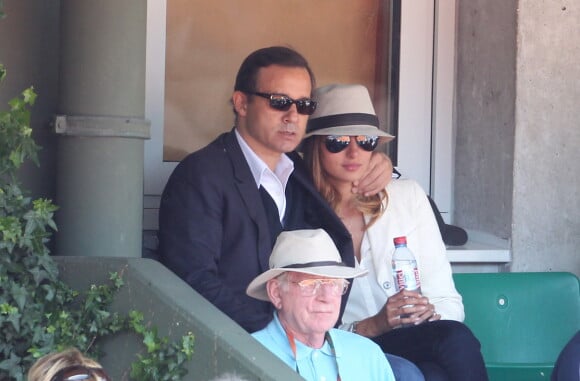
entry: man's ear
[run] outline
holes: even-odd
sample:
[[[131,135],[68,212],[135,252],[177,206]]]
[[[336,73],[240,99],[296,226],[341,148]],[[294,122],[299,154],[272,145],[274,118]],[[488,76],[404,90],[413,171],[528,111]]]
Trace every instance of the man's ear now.
[[[282,309],[281,288],[281,282],[275,278],[270,280],[266,283],[266,287],[269,298],[274,307],[278,310]]]
[[[234,91],[233,95],[232,96],[232,100],[233,106],[239,116],[246,116],[248,99],[248,95],[240,91]]]

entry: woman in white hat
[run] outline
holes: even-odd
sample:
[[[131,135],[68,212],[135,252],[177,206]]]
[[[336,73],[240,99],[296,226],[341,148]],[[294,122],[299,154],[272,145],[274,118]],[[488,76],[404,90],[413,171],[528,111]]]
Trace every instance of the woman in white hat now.
[[[385,352],[407,358],[419,366],[428,380],[486,380],[487,376],[478,341],[462,322],[464,313],[461,297],[455,289],[445,247],[432,211],[425,193],[416,182],[409,180],[393,180],[382,193],[367,198],[351,193],[352,183],[360,178],[367,168],[371,154],[379,144],[393,140],[393,136],[381,130],[367,89],[361,85],[329,85],[315,90],[313,96],[319,106],[309,120],[306,137],[302,147],[305,160],[311,171],[316,186],[337,213],[352,236],[357,267],[369,271],[369,276],[354,280],[345,311],[341,328],[353,331],[376,341]],[[406,236],[408,245],[416,257],[421,281],[421,293],[405,290],[396,293],[392,275],[391,260],[394,249],[393,237]],[[398,328],[411,324],[409,328]]]
[[[269,261],[269,270],[256,277],[247,287],[247,294],[257,299],[269,301],[275,306],[274,319],[263,329],[252,334],[256,339],[307,380],[376,381],[380,380],[391,381],[395,379],[390,366],[380,347],[372,341],[361,336],[333,328],[338,319],[342,295],[347,291],[349,284],[347,279],[366,275],[367,271],[347,266],[341,262],[340,254],[330,236],[323,229],[284,231],[278,236]]]

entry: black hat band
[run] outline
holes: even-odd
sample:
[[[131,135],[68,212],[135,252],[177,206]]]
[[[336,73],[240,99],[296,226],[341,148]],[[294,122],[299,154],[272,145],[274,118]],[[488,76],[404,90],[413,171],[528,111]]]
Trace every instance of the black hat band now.
[[[345,114],[338,114],[332,115],[311,119],[308,122],[307,129],[307,133],[309,133],[323,129],[332,127],[336,127],[354,125],[371,125],[379,128],[379,121],[377,116],[375,115],[363,113],[347,113]]]
[[[335,266],[342,266],[346,267],[345,263],[340,262],[330,261],[316,261],[318,262],[313,262],[298,264],[293,264],[281,267],[284,268],[303,268],[314,267]]]

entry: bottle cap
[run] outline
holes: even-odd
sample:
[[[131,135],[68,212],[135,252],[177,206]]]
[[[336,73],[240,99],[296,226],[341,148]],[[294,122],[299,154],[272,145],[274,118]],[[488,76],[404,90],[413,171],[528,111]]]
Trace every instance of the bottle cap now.
[[[400,236],[402,237],[398,237],[394,238],[394,244],[397,245],[406,245],[407,243],[406,237],[404,236]]]

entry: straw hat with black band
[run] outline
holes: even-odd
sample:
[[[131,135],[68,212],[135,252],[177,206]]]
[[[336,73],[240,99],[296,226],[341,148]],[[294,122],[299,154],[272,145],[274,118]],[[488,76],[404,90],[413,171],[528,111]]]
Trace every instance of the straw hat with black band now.
[[[266,283],[270,280],[285,272],[291,271],[331,278],[340,278],[345,279],[358,277],[366,275],[368,271],[348,266],[341,262],[341,257],[333,241],[326,231],[322,229],[308,229],[304,230],[283,231],[278,237],[269,260],[270,269],[256,277],[248,286],[246,292],[249,296],[261,300],[269,301],[266,289]]]
[[[368,91],[365,86],[357,84],[334,84],[316,88],[313,93],[312,99],[319,102],[315,112],[309,117],[305,138],[316,135],[340,135],[355,136],[359,135],[378,136],[381,143],[387,142],[395,138],[394,136],[380,129],[378,120]]]

